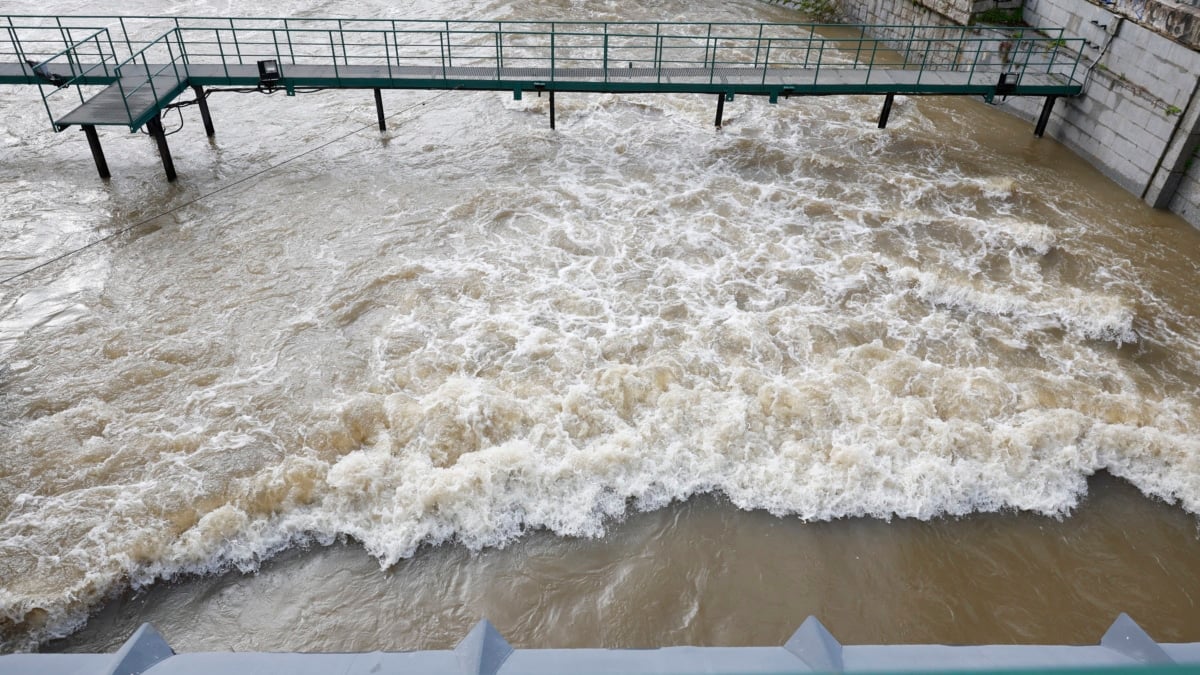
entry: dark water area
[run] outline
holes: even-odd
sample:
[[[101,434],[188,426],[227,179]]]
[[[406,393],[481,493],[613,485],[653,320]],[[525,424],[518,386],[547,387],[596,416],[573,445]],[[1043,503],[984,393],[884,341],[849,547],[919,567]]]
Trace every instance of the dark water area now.
[[[456,544],[428,548],[386,570],[354,543],[292,550],[264,564],[257,573],[188,578],[126,595],[104,607],[79,634],[45,645],[48,652],[114,651],[143,621],[153,622],[177,651],[244,650],[345,651],[451,649],[479,619],[489,618],[514,646],[524,648],[608,647],[643,648],[672,645],[739,646],[782,644],[807,616],[815,615],[845,644],[946,643],[1095,644],[1120,611],[1128,613],[1158,642],[1200,641],[1200,565],[1200,538],[1195,517],[1143,495],[1123,481],[1100,474],[1090,479],[1088,498],[1066,519],[1012,514],[980,514],[927,521],[858,519],[813,523],[740,510],[712,495],[629,517],[600,538],[562,538],[546,532],[533,533],[505,548],[472,552]]]

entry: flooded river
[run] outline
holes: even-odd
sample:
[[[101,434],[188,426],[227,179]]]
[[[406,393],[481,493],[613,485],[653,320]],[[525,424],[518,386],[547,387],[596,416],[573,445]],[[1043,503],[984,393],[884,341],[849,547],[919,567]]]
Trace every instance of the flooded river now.
[[[490,93],[385,92],[391,130],[379,134],[370,91],[284,95],[212,94],[217,137],[209,142],[193,108],[170,140],[180,181],[167,185],[150,139],[109,129],[102,133],[113,181],[98,181],[81,132],[51,133],[35,91],[0,89],[0,279],[182,205],[131,232],[0,285],[0,640],[2,649],[110,650],[143,621],[154,621],[177,650],[369,650],[449,647],[486,615],[514,645],[528,647],[777,644],[812,613],[845,642],[1095,642],[1119,611],[1127,611],[1159,641],[1200,641],[1200,412],[1199,234],[1173,215],[1150,209],[1030,125],[972,99],[898,98],[888,129],[875,129],[879,97],[736,99],[715,132],[711,96],[559,95],[557,132],[549,130],[547,99]],[[790,21],[796,14],[754,1],[657,3],[651,8],[608,0],[420,1],[403,10],[405,18]],[[387,3],[284,0],[276,15],[390,17],[399,11]],[[250,8],[203,0],[185,5],[135,0],[127,13],[236,15]],[[93,12],[76,0],[54,0],[39,11]]]

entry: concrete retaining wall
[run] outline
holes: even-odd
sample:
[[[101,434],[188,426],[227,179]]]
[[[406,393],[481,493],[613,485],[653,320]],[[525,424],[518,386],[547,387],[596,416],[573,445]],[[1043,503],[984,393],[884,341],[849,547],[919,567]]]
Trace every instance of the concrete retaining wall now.
[[[1192,47],[1200,44],[1200,12],[1195,7],[1163,4],[1155,0],[1115,0],[1104,7],[1084,0],[1026,0],[1023,17],[1028,24],[1065,28],[1065,37],[1086,39],[1079,76],[1088,76],[1084,96],[1058,100],[1046,132],[1092,163],[1121,186],[1157,208],[1168,208],[1200,228],[1200,92],[1200,53]],[[870,24],[964,25],[981,10],[980,0],[842,0],[846,21]],[[1000,103],[1006,110],[1032,121],[1040,112],[1043,100],[1012,98]],[[876,37],[891,39],[903,37],[886,32]],[[1027,29],[1000,29],[1012,33]]]

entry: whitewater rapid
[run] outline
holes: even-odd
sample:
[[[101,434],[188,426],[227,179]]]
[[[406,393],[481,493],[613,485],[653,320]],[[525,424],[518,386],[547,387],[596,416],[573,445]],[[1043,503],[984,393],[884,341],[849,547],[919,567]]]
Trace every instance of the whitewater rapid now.
[[[864,97],[735,102],[726,109],[726,129],[714,133],[708,96],[560,96],[558,132],[547,129],[545,100],[489,94],[388,93],[400,114],[386,135],[365,132],[0,289],[0,643],[6,652],[71,632],[108,596],[184,573],[247,569],[297,543],[354,540],[387,567],[429,545],[502,546],[532,530],[596,538],[628,514],[715,491],[740,508],[817,521],[857,516],[921,518],[1010,509],[1065,516],[1081,501],[1090,475],[1103,469],[1193,513],[1200,510],[1196,296],[1172,276],[1196,261],[1196,248],[1171,250],[1171,234],[1128,224],[1138,202],[1118,194],[1098,208],[1027,128],[975,103],[898,98],[888,130],[873,128],[880,101]],[[94,179],[80,137],[51,135],[27,92],[9,87],[0,101],[5,160],[0,166],[4,272],[9,274],[372,122],[374,108],[346,93],[211,100],[220,134],[210,146],[193,118],[172,141],[182,180],[166,187],[144,138],[113,139],[109,147],[112,185]],[[420,5],[414,15],[631,17],[612,2]],[[662,17],[779,21],[783,11],[747,1],[704,7],[668,2]],[[331,8],[297,0],[286,11],[319,16]],[[971,134],[982,118],[1004,130],[982,140]],[[354,15],[384,15],[386,8],[364,5]]]

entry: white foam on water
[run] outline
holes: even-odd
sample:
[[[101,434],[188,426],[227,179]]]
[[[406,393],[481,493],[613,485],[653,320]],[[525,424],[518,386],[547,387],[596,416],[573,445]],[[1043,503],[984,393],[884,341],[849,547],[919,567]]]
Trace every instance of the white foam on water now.
[[[712,132],[709,97],[563,95],[557,134],[545,129],[545,102],[475,94],[439,99],[398,121],[386,142],[362,135],[168,225],[163,235],[101,250],[89,259],[3,292],[0,326],[22,326],[5,355],[16,366],[0,376],[6,423],[0,429],[0,633],[4,649],[22,649],[79,627],[87,612],[115,592],[183,573],[251,568],[290,545],[354,538],[387,566],[427,545],[454,541],[473,548],[504,545],[528,530],[545,528],[565,536],[599,536],[631,509],[654,509],[699,493],[719,491],[740,507],[816,521],[856,516],[925,518],[1009,509],[1067,515],[1085,494],[1087,476],[1103,469],[1196,513],[1200,471],[1193,365],[1184,383],[1165,381],[1129,355],[1151,343],[1184,357],[1200,352],[1182,300],[1155,296],[1087,232],[1113,233],[1125,225],[1059,207],[1056,194],[1025,195],[1020,179],[952,161],[922,102],[900,99],[888,131],[874,129],[878,101],[860,97],[729,104],[725,131]],[[221,154],[176,142],[180,166],[220,166],[212,181],[284,157],[258,129],[222,131]],[[249,99],[242,114],[288,114],[294,137],[321,142],[335,112],[352,128],[372,119],[370,106],[331,97],[315,112]],[[59,300],[88,309],[55,323],[23,308],[21,297],[91,279]],[[722,9],[734,18],[756,16],[750,3]],[[492,5],[495,15],[523,15],[525,6]],[[601,17],[605,2],[570,5]],[[327,14],[325,6],[295,5],[293,10]]]

